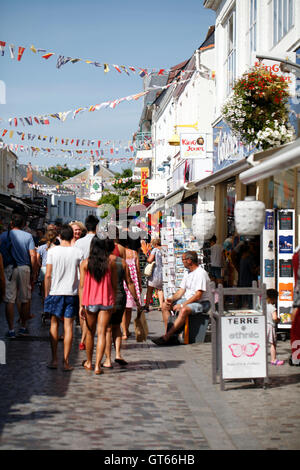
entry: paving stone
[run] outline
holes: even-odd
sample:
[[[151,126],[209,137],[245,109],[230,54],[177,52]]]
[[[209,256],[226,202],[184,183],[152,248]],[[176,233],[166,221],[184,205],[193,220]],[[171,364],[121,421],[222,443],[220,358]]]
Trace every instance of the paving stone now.
[[[148,339],[146,343],[136,343],[133,335],[124,344],[123,355],[130,363],[125,369],[117,366],[98,377],[82,368],[81,363],[85,356],[85,351],[79,351],[80,329],[74,326],[74,344],[71,356],[75,369],[66,375],[60,367],[56,371],[47,369],[46,365],[50,357],[49,325],[42,325],[40,319],[41,307],[39,297],[35,291],[31,308],[37,316],[30,322],[30,337],[6,342],[7,365],[0,365],[0,450],[102,449],[181,450],[237,449],[300,449],[300,424],[299,405],[300,370],[287,365],[269,368],[271,382],[267,390],[246,380],[227,382],[225,391],[221,393],[219,384],[212,384],[211,342],[183,346],[159,348]],[[153,335],[160,335],[164,330],[160,311],[152,311],[147,316],[150,330]],[[0,307],[0,339],[4,339],[7,328],[3,303]],[[287,360],[290,353],[288,342],[278,342],[279,357]],[[62,359],[63,344],[59,342],[59,354]]]

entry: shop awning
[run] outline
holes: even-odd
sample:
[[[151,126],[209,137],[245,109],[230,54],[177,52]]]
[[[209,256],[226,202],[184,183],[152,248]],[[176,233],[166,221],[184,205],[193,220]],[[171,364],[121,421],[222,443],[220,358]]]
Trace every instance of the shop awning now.
[[[300,137],[293,142],[293,143],[285,145],[280,149],[276,150],[271,156],[268,156],[268,152],[266,152],[267,158],[256,164],[256,165],[240,174],[239,177],[243,184],[249,184],[258,180],[264,179],[286,170],[293,168],[300,165]]]
[[[171,193],[165,199],[165,205],[166,209],[170,208],[181,202],[184,196],[185,189],[183,188],[181,188]]]
[[[165,207],[165,197],[163,196],[154,201],[151,205],[148,210],[148,214],[154,214],[159,211],[163,210]]]

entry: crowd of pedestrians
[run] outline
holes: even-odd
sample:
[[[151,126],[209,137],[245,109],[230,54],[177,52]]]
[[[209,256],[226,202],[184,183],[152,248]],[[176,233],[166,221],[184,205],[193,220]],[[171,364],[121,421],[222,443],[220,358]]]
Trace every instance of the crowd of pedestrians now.
[[[9,229],[0,235],[0,300],[4,301],[8,330],[5,336],[9,339],[29,335],[28,322],[33,316],[30,311],[32,291],[35,283],[39,284],[43,309],[42,320],[50,319],[50,334],[51,358],[47,366],[52,370],[59,367],[58,342],[61,338],[64,343],[62,365],[64,372],[73,371],[73,366],[69,363],[73,340],[74,320],[81,329],[80,351],[86,351],[86,358],[82,363],[82,367],[99,375],[106,369],[113,368],[112,355],[112,344],[115,352],[114,362],[123,366],[128,365],[122,354],[122,341],[129,339],[132,310],[136,309],[138,318],[143,310],[148,312],[154,288],[158,295],[164,326],[164,335],[151,339],[158,347],[179,344],[178,335],[182,330],[189,315],[208,315],[211,305],[210,280],[231,285],[233,268],[238,266],[238,286],[249,285],[257,274],[254,255],[253,248],[241,242],[235,245],[232,239],[226,240],[223,247],[217,243],[216,236],[211,239],[211,269],[209,274],[199,265],[197,253],[193,251],[183,252],[182,259],[186,271],[180,287],[172,297],[164,299],[162,251],[160,239],[153,239],[147,246],[146,260],[155,265],[149,278],[144,307],[142,297],[142,277],[139,254],[141,243],[132,233],[110,226],[108,232],[97,232],[99,219],[92,215],[87,217],[84,224],[79,221],[73,221],[68,224],[49,224],[46,231],[40,231],[39,237],[33,237],[26,227],[23,214],[13,213]],[[273,364],[282,365],[276,357],[276,346],[274,328],[274,296],[268,302],[270,324],[268,340],[271,346],[271,359]],[[16,305],[19,315],[19,330],[16,334],[14,316]],[[94,344],[97,335],[96,356],[93,363]],[[63,324],[63,335],[58,331]]]
[[[123,233],[120,240],[117,227],[114,235],[96,233],[99,219],[92,215],[88,216],[83,224],[79,221],[73,221],[68,224],[49,224],[46,231],[40,231],[38,239],[25,230],[25,217],[19,213],[13,215],[8,230],[0,235],[0,299],[5,302],[6,316],[8,327],[6,335],[8,339],[29,335],[28,324],[30,317],[31,295],[35,282],[39,285],[43,309],[42,321],[50,320],[50,330],[51,358],[47,366],[51,369],[57,369],[59,365],[57,353],[59,339],[64,341],[62,364],[63,370],[67,372],[74,369],[69,360],[73,339],[74,320],[81,326],[81,337],[79,349],[86,351],[86,360],[81,364],[86,370],[93,370],[98,375],[102,373],[101,367],[112,368],[112,343],[115,348],[115,363],[125,366],[127,362],[122,355],[122,340],[126,340],[130,334],[129,328],[133,307],[140,313],[142,308],[142,294],[141,275],[137,243],[129,244],[129,233]],[[14,314],[16,304],[20,317],[20,327],[17,333],[14,327]],[[92,361],[96,331],[97,339],[95,365]],[[62,323],[63,334],[58,333]]]

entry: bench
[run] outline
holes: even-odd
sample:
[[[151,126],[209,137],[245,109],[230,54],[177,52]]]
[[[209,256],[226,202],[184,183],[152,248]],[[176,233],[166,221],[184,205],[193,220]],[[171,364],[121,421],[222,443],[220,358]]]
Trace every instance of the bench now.
[[[189,315],[186,319],[183,336],[184,344],[201,343],[205,341],[206,332],[208,327],[209,322],[209,318],[210,318],[208,314],[199,314],[197,315]]]
[[[205,314],[200,313],[196,315],[189,315],[186,319],[185,324],[177,333],[178,336],[182,334],[182,343],[185,344],[200,343],[205,341],[206,332],[208,327],[210,317],[209,312]],[[171,328],[173,324],[176,317],[175,315],[171,315],[168,320],[167,332]]]

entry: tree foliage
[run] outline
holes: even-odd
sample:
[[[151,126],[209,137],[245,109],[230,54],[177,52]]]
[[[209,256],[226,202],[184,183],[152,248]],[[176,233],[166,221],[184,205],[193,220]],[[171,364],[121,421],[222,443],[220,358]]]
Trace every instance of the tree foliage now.
[[[69,169],[66,164],[62,165],[64,166],[60,165],[53,166],[45,170],[44,170],[43,174],[48,177],[58,182],[58,183],[62,183],[66,180],[77,175],[78,174],[86,170],[86,168],[82,168],[80,169],[76,168],[73,170]]]

